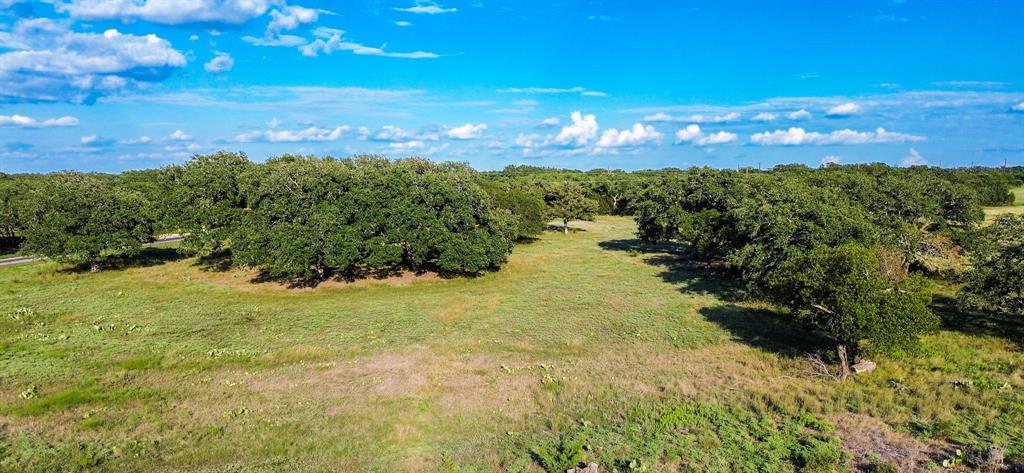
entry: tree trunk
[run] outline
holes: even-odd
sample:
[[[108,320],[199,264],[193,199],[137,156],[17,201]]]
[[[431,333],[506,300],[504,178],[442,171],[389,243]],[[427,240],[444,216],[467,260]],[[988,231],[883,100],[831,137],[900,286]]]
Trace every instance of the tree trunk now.
[[[563,232],[564,234],[568,234],[569,232],[568,221],[570,220],[567,218],[563,218]]]
[[[840,380],[842,381],[846,379],[850,373],[847,350],[847,346],[842,343],[838,343],[836,348],[839,360],[840,368]]]

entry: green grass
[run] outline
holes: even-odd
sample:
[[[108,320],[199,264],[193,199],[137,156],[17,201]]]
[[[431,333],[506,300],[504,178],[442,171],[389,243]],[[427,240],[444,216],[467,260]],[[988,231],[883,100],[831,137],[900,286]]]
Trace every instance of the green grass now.
[[[826,342],[755,303],[739,301],[734,287],[665,252],[673,248],[638,245],[631,219],[602,218],[571,234],[547,233],[535,242],[517,246],[508,264],[498,272],[463,279],[407,278],[351,284],[328,283],[315,290],[288,290],[272,284],[254,284],[248,271],[211,272],[159,249],[147,254],[144,266],[92,274],[65,271],[52,261],[0,269],[0,471],[135,471],[153,469],[203,471],[542,471],[541,451],[554,455],[583,438],[580,457],[608,468],[690,469],[700,471],[829,471],[868,461],[906,465],[931,461],[924,454],[890,459],[887,445],[865,447],[860,439],[887,439],[907,451],[938,452],[944,444],[983,449],[993,444],[1005,447],[1011,460],[1024,461],[1024,356],[1011,338],[1023,331],[1011,320],[976,319],[949,310],[946,329],[927,337],[917,355],[879,360],[879,369],[842,385],[812,377],[803,352],[826,348]]]
[[[1021,206],[1024,205],[1024,186],[1011,189],[1011,191],[1014,195],[1015,199],[1013,205]]]

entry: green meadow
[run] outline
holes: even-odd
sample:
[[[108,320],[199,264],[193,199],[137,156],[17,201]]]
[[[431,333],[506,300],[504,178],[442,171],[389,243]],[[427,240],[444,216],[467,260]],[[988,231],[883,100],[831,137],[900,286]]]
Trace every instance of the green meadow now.
[[[446,278],[425,274],[352,282],[329,281],[312,290],[254,281],[255,273],[233,269],[224,271],[178,255],[172,246],[152,247],[128,267],[95,273],[75,272],[50,261],[0,268],[0,471],[557,471],[579,459],[621,471],[926,471],[996,445],[1004,449],[1009,460],[1024,461],[1024,354],[1018,345],[1024,325],[1012,319],[959,313],[950,302],[955,288],[938,286],[935,307],[943,317],[942,330],[925,336],[920,351],[877,360],[878,369],[840,383],[815,370],[806,354],[829,350],[829,342],[762,304],[747,301],[742,288],[716,277],[715,271],[680,257],[677,247],[639,244],[633,219],[601,216],[594,222],[574,222],[572,233],[550,232],[517,247],[501,270],[470,278]]]

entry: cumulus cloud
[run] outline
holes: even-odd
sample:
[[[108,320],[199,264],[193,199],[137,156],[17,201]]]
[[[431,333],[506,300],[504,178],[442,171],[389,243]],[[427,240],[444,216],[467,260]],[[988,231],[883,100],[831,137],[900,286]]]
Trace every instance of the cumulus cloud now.
[[[383,46],[379,48],[367,46],[357,43],[348,41],[343,39],[345,32],[337,29],[321,27],[313,31],[317,39],[298,48],[304,56],[315,57],[321,54],[330,54],[336,51],[349,51],[358,55],[368,55],[394,58],[417,59],[429,59],[441,57],[435,53],[422,51],[404,52],[389,52],[384,50]]]
[[[212,23],[241,24],[264,14],[271,2],[268,0],[86,0],[72,0],[67,3],[55,2],[55,7],[60,11],[69,13],[72,18],[87,20],[109,20],[114,19],[126,22],[141,20],[159,24],[176,25],[194,23]]]
[[[314,126],[299,130],[279,130],[272,127],[268,130],[257,131],[246,133],[236,136],[236,141],[243,142],[254,142],[259,141],[263,142],[276,143],[317,142],[335,141],[344,136],[352,128],[346,125],[342,125],[334,128],[325,128]]]
[[[497,93],[513,93],[536,94],[578,94],[582,96],[595,97],[604,97],[608,95],[607,93],[598,91],[589,90],[583,87],[575,86],[577,87],[565,88],[537,87],[514,87],[498,89]]]
[[[826,117],[837,118],[846,117],[858,114],[861,110],[861,108],[858,104],[851,102],[847,102],[830,108],[826,113]]]
[[[553,143],[564,146],[567,145],[584,146],[589,141],[597,137],[598,125],[594,114],[583,115],[580,111],[575,111],[571,113],[571,119],[572,123],[563,127],[559,133],[553,138]]]
[[[811,113],[804,109],[799,110],[795,111],[788,114],[785,116],[790,120],[799,121],[808,120],[812,117]]]
[[[72,32],[64,22],[43,18],[19,20],[10,32],[0,32],[0,48],[12,50],[0,54],[0,101],[63,101],[91,103],[100,96],[138,85],[142,82],[163,80],[175,69],[183,67],[187,62],[185,56],[173,48],[169,42],[154,35],[139,36],[121,33],[115,29],[109,29],[101,34]]]
[[[737,121],[741,119],[741,115],[737,112],[730,112],[720,115],[708,115],[698,114],[687,116],[675,116],[661,112],[650,115],[644,116],[644,121],[653,122],[676,122],[699,123],[725,123]]]
[[[79,121],[76,117],[68,116],[39,120],[26,116],[14,114],[16,115],[0,115],[0,126],[28,128],[68,127],[79,125]]]
[[[737,135],[733,133],[722,131],[710,134],[705,134],[698,124],[691,124],[686,127],[679,130],[675,133],[676,144],[690,143],[699,146],[704,146],[724,144],[736,141]]]
[[[770,122],[775,120],[778,118],[778,114],[768,112],[761,112],[752,117],[751,120],[757,122]]]
[[[1024,102],[1021,102],[1011,107],[1011,110],[1020,112],[1024,112]]]
[[[651,125],[644,125],[636,122],[631,128],[620,131],[614,128],[607,129],[602,134],[596,145],[599,148],[635,147],[647,144],[655,144],[661,139],[663,135],[655,130]]]
[[[446,8],[433,2],[417,2],[414,6],[402,8],[397,7],[393,10],[417,14],[425,14],[432,15],[448,13],[453,13],[457,11],[457,8]]]
[[[901,162],[902,165],[906,167],[917,166],[923,166],[928,164],[927,160],[922,157],[916,149],[910,147],[909,151],[909,155],[904,158]]]
[[[389,143],[388,146],[389,148],[399,150],[403,150],[422,149],[426,147],[426,142],[419,140],[409,140],[411,141],[395,142]]]
[[[174,141],[186,141],[192,139],[192,136],[186,133],[179,129],[174,131],[174,132],[167,136],[167,139]]]
[[[757,133],[751,136],[751,143],[759,145],[841,145],[891,143],[916,142],[925,140],[925,137],[888,131],[883,128],[878,128],[873,132],[869,131],[864,132],[847,129],[834,131],[830,133],[808,132],[802,128],[793,127],[786,130],[776,130],[772,132]]]
[[[395,26],[404,27],[412,26],[412,23],[407,21],[394,21]]]
[[[467,124],[450,129],[445,134],[450,138],[464,140],[474,139],[480,137],[484,131],[489,127],[485,124],[480,124],[474,125],[468,122]]]
[[[220,73],[230,71],[234,65],[234,61],[230,54],[225,52],[216,52],[216,56],[208,62],[204,64],[204,68],[207,72],[214,73]]]

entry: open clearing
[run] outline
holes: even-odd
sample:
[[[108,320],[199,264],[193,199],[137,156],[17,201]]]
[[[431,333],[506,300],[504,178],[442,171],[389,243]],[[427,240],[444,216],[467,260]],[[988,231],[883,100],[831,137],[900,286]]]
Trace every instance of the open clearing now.
[[[631,218],[603,217],[568,235],[553,232],[516,247],[506,267],[470,280],[416,277],[294,291],[270,284],[250,284],[251,273],[209,271],[165,248],[149,249],[143,266],[94,274],[63,271],[51,261],[0,269],[0,469],[11,471],[94,469],[101,471],[437,471],[443,467],[479,471],[539,469],[530,450],[569,437],[585,437],[588,457],[607,467],[725,471],[784,470],[828,464],[829,446],[844,450],[840,463],[859,470],[887,462],[909,471],[943,461],[955,446],[1003,445],[1009,457],[1021,459],[1024,434],[1024,354],[1011,340],[1021,340],[1020,322],[962,315],[941,306],[945,329],[925,337],[922,352],[905,359],[881,359],[877,370],[841,384],[811,376],[803,353],[824,348],[827,342],[756,304],[739,301],[737,290],[667,251],[674,248],[639,245]]]

